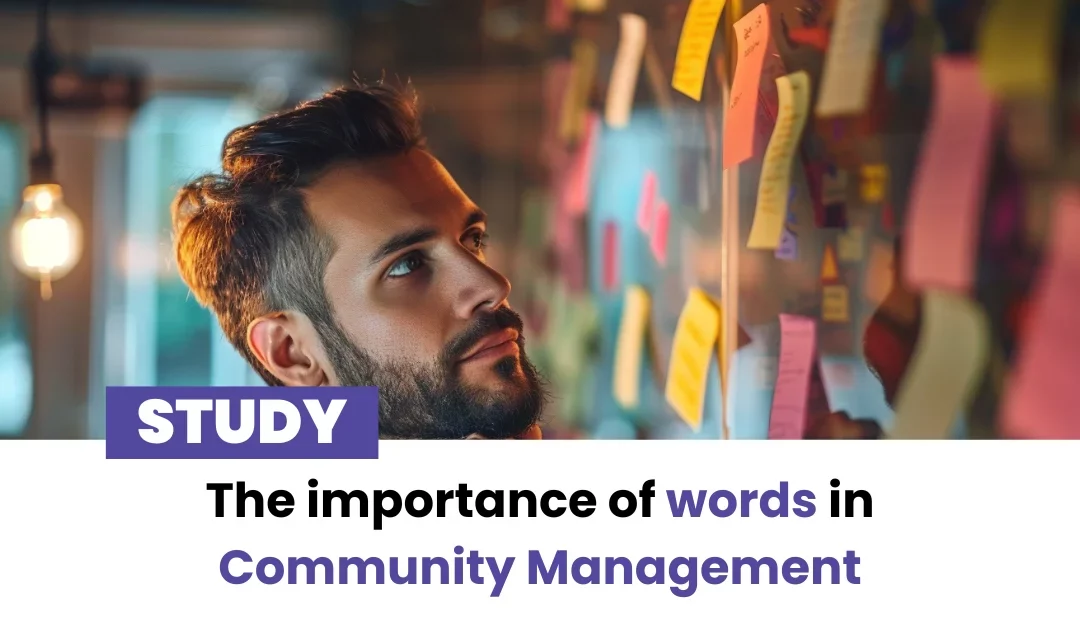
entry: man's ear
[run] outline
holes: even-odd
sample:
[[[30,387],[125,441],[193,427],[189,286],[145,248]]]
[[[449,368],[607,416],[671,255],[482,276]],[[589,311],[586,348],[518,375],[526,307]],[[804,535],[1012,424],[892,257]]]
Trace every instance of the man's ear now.
[[[277,313],[255,319],[248,327],[246,339],[249,348],[264,367],[286,386],[318,386],[328,384],[328,372],[323,366],[313,329],[302,318],[289,313]]]

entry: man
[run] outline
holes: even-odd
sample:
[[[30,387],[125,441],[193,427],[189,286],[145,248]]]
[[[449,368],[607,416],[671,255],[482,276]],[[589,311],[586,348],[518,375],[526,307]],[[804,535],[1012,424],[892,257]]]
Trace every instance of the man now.
[[[425,147],[414,98],[407,92],[380,85],[338,89],[316,100],[233,131],[224,143],[221,175],[202,176],[181,189],[172,207],[179,272],[200,303],[215,313],[225,335],[268,384],[288,386],[379,386],[382,439],[538,438],[544,395],[537,373],[525,354],[521,318],[508,306],[509,281],[485,263],[486,218]]]

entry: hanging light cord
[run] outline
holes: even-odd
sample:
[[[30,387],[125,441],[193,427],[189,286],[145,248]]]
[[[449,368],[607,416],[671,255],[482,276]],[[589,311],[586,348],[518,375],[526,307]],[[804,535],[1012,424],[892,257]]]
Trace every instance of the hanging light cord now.
[[[39,127],[39,150],[34,159],[32,177],[35,183],[51,183],[52,173],[52,159],[49,143],[48,120],[49,82],[54,69],[54,61],[48,38],[48,19],[49,5],[48,0],[38,0],[37,42],[32,58],[31,67],[37,104]]]

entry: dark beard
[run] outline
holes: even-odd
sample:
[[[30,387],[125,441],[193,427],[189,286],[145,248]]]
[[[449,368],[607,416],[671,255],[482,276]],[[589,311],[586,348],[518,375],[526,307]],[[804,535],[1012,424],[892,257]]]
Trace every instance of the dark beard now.
[[[380,437],[388,439],[462,439],[475,434],[490,439],[515,438],[537,422],[542,414],[545,396],[541,379],[524,352],[523,321],[512,309],[501,309],[483,314],[450,342],[433,364],[421,365],[398,362],[380,363],[353,343],[338,323],[319,325],[321,337],[341,386],[375,386],[379,388],[380,410]],[[462,355],[487,335],[508,328],[518,331],[519,359],[507,356],[492,367],[499,377],[514,384],[509,393],[493,393],[471,387],[457,377],[455,365]]]

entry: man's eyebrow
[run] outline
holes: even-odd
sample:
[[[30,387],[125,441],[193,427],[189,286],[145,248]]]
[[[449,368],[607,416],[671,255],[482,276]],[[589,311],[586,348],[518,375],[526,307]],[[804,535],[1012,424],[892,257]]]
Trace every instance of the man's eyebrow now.
[[[487,215],[481,209],[477,209],[472,211],[465,221],[464,226],[465,229],[475,224],[487,221]]]
[[[373,265],[402,249],[434,238],[437,234],[437,230],[430,228],[419,228],[414,230],[394,235],[381,244],[372,255],[369,263]]]

